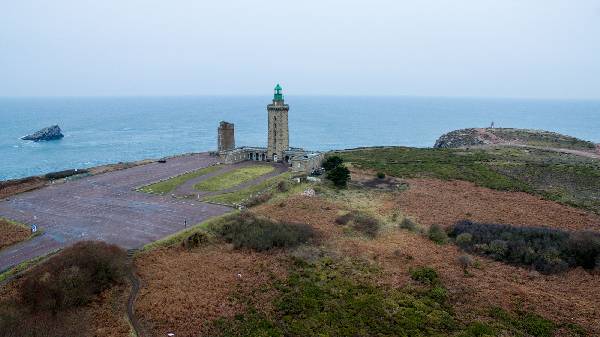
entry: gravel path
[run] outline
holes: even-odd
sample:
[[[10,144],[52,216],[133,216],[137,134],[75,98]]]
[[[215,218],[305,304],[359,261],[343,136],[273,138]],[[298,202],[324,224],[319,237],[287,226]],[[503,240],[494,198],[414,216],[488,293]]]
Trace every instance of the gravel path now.
[[[28,224],[36,224],[44,230],[44,234],[0,251],[0,271],[32,258],[46,254],[54,250],[82,240],[100,240],[115,244],[127,249],[136,248],[183,229],[185,220],[189,224],[195,224],[230,211],[229,207],[163,196],[152,195],[134,191],[136,187],[142,186],[156,181],[215,164],[217,159],[205,153],[170,158],[166,163],[153,163],[54,185],[17,195],[7,200],[0,201],[0,216]]]

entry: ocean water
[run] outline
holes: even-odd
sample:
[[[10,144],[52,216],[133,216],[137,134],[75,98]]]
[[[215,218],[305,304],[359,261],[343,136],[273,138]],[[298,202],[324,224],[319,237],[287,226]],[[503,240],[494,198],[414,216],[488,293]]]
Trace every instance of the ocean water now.
[[[16,178],[72,168],[82,168],[108,163],[154,158],[182,153],[208,151],[216,148],[216,129],[220,119],[235,123],[236,146],[266,146],[267,120],[266,106],[271,100],[271,96],[191,96],[187,97],[115,97],[85,98],[0,98],[0,180]],[[290,106],[289,122],[291,146],[315,150],[327,150],[379,145],[399,145],[421,147],[430,147],[441,134],[459,128],[489,126],[493,120],[497,127],[513,127],[551,130],[600,143],[600,101],[497,99],[465,98],[301,96],[288,95],[285,100]],[[36,143],[19,139],[23,136],[53,124],[59,124],[65,136],[62,140]]]

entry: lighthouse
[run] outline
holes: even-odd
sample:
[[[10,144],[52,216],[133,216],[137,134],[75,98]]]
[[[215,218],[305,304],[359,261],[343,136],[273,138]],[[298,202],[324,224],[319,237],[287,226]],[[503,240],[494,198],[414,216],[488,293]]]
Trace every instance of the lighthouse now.
[[[289,149],[289,142],[288,119],[289,106],[285,104],[282,92],[282,88],[278,83],[274,89],[274,95],[272,103],[267,105],[268,119],[268,137],[267,158],[275,162],[281,162],[283,159],[283,152]]]

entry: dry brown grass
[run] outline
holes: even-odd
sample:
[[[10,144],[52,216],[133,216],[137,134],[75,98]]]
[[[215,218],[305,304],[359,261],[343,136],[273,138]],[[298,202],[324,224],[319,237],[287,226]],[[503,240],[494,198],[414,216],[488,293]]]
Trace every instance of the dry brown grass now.
[[[397,287],[402,287],[410,283],[409,269],[420,266],[429,266],[434,268],[439,274],[450,295],[450,303],[462,319],[485,319],[487,309],[493,306],[499,306],[509,310],[528,310],[558,322],[567,322],[576,323],[590,330],[596,335],[600,334],[600,323],[597,318],[600,317],[600,293],[596,290],[600,285],[600,275],[589,273],[579,268],[560,275],[541,275],[528,270],[479,257],[475,258],[480,264],[480,268],[469,268],[470,276],[465,276],[462,266],[458,263],[458,257],[464,254],[459,248],[453,245],[438,245],[424,237],[407,231],[399,230],[382,236],[375,240],[371,241],[342,237],[336,242],[336,248],[345,256],[353,256],[371,259],[383,267],[385,277],[378,282]]]
[[[392,201],[385,205],[386,209],[398,208],[406,214],[415,217],[422,225],[430,225],[435,223],[447,226],[466,219],[483,223],[496,223],[532,226],[544,226],[570,230],[579,230],[583,229],[600,230],[600,216],[578,209],[563,205],[521,192],[504,192],[476,186],[472,183],[461,181],[445,181],[434,179],[408,179],[409,189],[401,193]]]
[[[136,311],[142,323],[148,331],[157,336],[165,336],[169,331],[179,336],[213,335],[212,320],[223,317],[232,317],[246,309],[245,298],[250,299],[251,304],[262,312],[270,312],[270,299],[275,295],[273,289],[262,290],[276,278],[286,277],[286,269],[279,253],[261,253],[234,250],[228,245],[221,244],[202,247],[190,251],[174,247],[153,250],[138,257],[136,263],[139,275],[142,281],[142,288],[136,304]]]
[[[92,302],[85,306],[69,309],[53,317],[51,313],[45,312],[27,313],[27,316],[22,318],[22,331],[0,331],[0,336],[23,336],[27,333],[32,333],[35,328],[38,336],[56,337],[69,336],[88,336],[99,337],[130,336],[130,328],[125,316],[127,299],[130,289],[129,285],[122,285],[108,289],[97,296]],[[7,309],[9,303],[16,301],[21,280],[17,279],[0,288],[0,296],[2,309]]]
[[[26,227],[15,224],[4,219],[0,218],[0,249],[9,246],[27,239],[30,235],[30,231]]]

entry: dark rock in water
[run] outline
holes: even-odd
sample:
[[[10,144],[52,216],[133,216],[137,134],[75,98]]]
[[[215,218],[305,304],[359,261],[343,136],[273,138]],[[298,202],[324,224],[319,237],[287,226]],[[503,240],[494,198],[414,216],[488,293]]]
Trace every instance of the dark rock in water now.
[[[32,134],[21,138],[23,140],[42,141],[56,140],[64,137],[58,124],[53,126],[47,127],[36,132]]]

